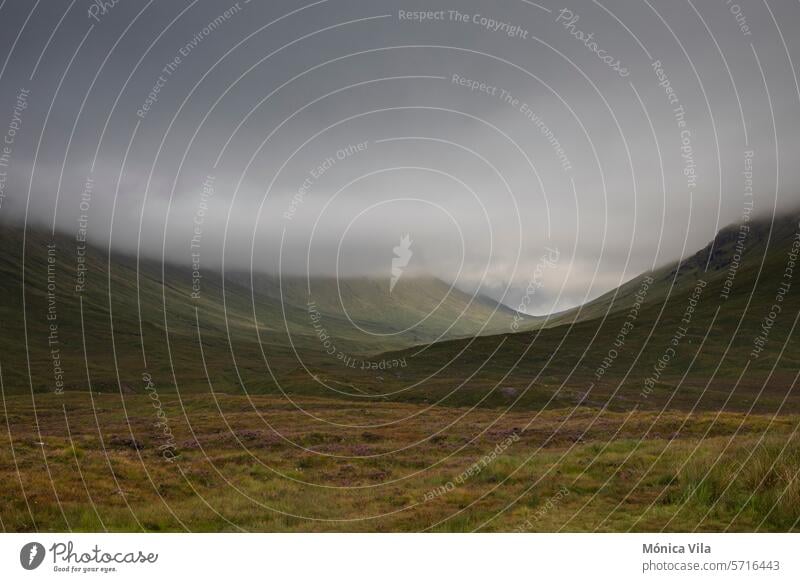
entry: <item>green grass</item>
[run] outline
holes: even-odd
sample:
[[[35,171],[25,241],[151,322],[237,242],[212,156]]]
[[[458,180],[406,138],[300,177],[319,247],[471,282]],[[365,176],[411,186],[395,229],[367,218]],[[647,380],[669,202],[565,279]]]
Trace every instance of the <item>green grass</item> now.
[[[527,528],[536,531],[719,531],[796,531],[800,514],[798,475],[800,447],[794,435],[800,416],[773,418],[729,413],[611,413],[590,409],[547,411],[525,430],[531,414],[515,412],[502,416],[484,408],[459,421],[465,410],[439,407],[398,424],[366,429],[341,428],[307,419],[282,399],[226,397],[219,407],[232,428],[227,430],[220,414],[208,414],[209,396],[192,396],[182,402],[164,400],[176,439],[178,458],[170,464],[159,455],[160,436],[152,426],[153,412],[146,396],[125,397],[130,427],[122,414],[119,396],[96,395],[99,432],[86,394],[37,396],[36,405],[43,446],[29,421],[34,410],[29,397],[11,397],[6,404],[20,412],[11,425],[15,455],[5,446],[0,454],[0,476],[5,484],[0,511],[5,531],[184,531],[406,531],[513,531]],[[299,404],[338,424],[360,417],[361,409],[351,405],[331,409],[326,400],[303,399]],[[415,405],[383,404],[371,407],[369,419],[378,425],[421,412]],[[510,433],[519,435],[500,455],[487,457]],[[132,430],[142,448],[138,451],[123,443]],[[75,452],[65,436],[64,406],[67,411]],[[484,458],[491,458],[477,473],[458,479]],[[283,441],[269,427],[273,428],[294,444]],[[441,438],[424,441],[438,430]]]

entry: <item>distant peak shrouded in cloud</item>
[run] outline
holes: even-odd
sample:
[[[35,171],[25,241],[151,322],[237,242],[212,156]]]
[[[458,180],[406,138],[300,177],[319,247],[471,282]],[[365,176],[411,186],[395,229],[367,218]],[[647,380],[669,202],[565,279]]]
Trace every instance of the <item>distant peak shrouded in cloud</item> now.
[[[765,217],[798,206],[799,92],[791,63],[800,61],[792,33],[800,23],[800,5],[741,6],[736,13],[724,2],[699,5],[583,1],[564,6],[515,2],[460,2],[457,7],[417,2],[230,3],[78,3],[56,7],[9,1],[0,7],[0,43],[8,59],[0,65],[0,220],[87,237],[92,243],[202,269],[251,269],[295,275],[405,277],[425,273],[518,306],[536,277],[537,292],[526,299],[529,313],[545,313],[582,303],[651,268],[692,253],[749,211]],[[536,267],[546,249],[559,249],[559,260],[545,270]]]

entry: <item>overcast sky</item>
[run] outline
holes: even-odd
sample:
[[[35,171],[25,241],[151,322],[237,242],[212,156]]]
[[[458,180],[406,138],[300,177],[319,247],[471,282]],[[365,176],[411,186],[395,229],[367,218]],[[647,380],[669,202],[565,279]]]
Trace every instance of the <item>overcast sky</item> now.
[[[800,94],[791,62],[800,63],[799,2],[628,0],[536,4],[523,0],[436,2],[392,1],[146,2],[122,0],[105,8],[87,0],[52,2],[7,0],[0,4],[0,131],[7,140],[0,218],[76,234],[85,213],[91,241],[125,249],[191,266],[192,236],[203,268],[219,267],[224,251],[225,269],[278,270],[290,274],[390,276],[394,248],[406,233],[412,239],[409,269],[487,293],[515,307],[532,277],[544,282],[533,298],[531,312],[543,313],[580,304],[648,269],[700,249],[724,225],[740,220],[746,207],[745,159],[751,154],[755,212],[763,215],[797,206]],[[542,262],[558,250],[558,262]],[[91,199],[83,194],[91,179]]]

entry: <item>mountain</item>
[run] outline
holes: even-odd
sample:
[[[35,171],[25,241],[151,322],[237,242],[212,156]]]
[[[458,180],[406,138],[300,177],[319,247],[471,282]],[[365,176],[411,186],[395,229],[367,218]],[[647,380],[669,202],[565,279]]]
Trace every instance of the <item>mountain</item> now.
[[[581,307],[540,320],[528,319],[529,331],[508,333],[515,312],[484,297],[473,297],[433,278],[402,278],[391,291],[387,279],[280,279],[266,274],[204,272],[194,298],[192,269],[79,246],[72,238],[5,227],[0,234],[0,349],[0,373],[5,391],[87,390],[97,391],[142,390],[144,373],[155,379],[163,390],[330,395],[332,387],[347,396],[474,406],[572,406],[578,403],[616,408],[646,407],[757,408],[795,407],[792,370],[800,366],[800,354],[793,328],[800,306],[797,283],[793,278],[798,245],[798,214],[727,227],[695,255],[643,275]]]
[[[641,276],[583,306],[551,317],[546,324],[522,333],[442,342],[426,349],[387,354],[384,358],[411,357],[404,382],[427,378],[424,389],[408,395],[411,399],[463,405],[572,406],[578,403],[624,409],[669,407],[690,409],[797,410],[800,404],[792,388],[800,361],[800,347],[794,327],[800,310],[800,282],[796,263],[800,246],[800,215],[795,213],[772,219],[760,219],[724,228],[706,247],[689,257]],[[384,386],[387,395],[394,386]]]
[[[644,273],[591,301],[577,307],[526,323],[528,330],[550,327],[590,320],[630,308],[635,301],[645,279],[652,278],[654,282],[648,286],[647,295],[649,301],[662,300],[668,296],[691,287],[698,278],[709,280],[730,275],[731,286],[739,269],[746,270],[763,259],[768,263],[776,259],[780,262],[780,252],[791,246],[792,238],[797,231],[797,218],[792,214],[777,216],[774,221],[768,218],[753,219],[741,224],[732,224],[724,228],[702,249],[683,260],[672,262],[656,270]]]
[[[133,390],[141,388],[142,373],[158,374],[165,386],[187,390],[208,390],[210,377],[220,390],[279,390],[275,377],[297,373],[298,382],[308,381],[304,367],[336,365],[328,353],[334,346],[334,356],[364,360],[369,354],[452,338],[467,337],[509,329],[515,312],[485,297],[468,295],[432,277],[403,277],[390,294],[388,279],[279,279],[271,275],[234,272],[223,275],[208,268],[194,274],[190,266],[178,266],[92,247],[67,236],[5,226],[0,231],[0,331],[2,376],[7,390],[51,391],[63,387],[85,391],[89,369],[93,390],[117,390],[123,385]]]
[[[528,323],[536,318],[519,314],[506,306],[479,294],[472,296],[434,277],[403,277],[390,292],[390,278],[347,278],[313,277],[309,279],[296,277],[278,279],[275,275],[237,273],[226,275],[226,279],[248,289],[253,288],[261,299],[308,310],[310,302],[328,317],[348,328],[353,328],[355,323],[365,336],[370,336],[366,341],[374,349],[375,342],[426,343],[443,339],[494,333],[509,329],[515,316],[522,317]]]

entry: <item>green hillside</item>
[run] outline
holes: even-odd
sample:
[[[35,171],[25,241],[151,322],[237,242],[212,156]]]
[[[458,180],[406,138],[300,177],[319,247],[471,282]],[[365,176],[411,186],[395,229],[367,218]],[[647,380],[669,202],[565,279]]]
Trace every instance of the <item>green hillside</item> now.
[[[420,388],[403,392],[406,399],[464,405],[573,406],[579,403],[625,409],[666,407],[748,410],[798,410],[800,403],[791,389],[800,361],[800,347],[794,327],[800,308],[800,281],[796,280],[800,230],[797,214],[770,220],[751,221],[744,237],[740,238],[738,224],[722,230],[708,246],[689,258],[636,278],[617,289],[580,308],[559,315],[545,328],[514,334],[446,342],[429,347],[411,361],[404,382],[434,376]],[[410,357],[415,352],[405,351],[398,355]],[[382,388],[390,394],[392,385]]]
[[[387,281],[364,279],[336,280],[316,279],[306,280],[277,278],[261,274],[229,273],[225,278],[208,268],[197,283],[190,269],[83,246],[70,237],[4,226],[0,232],[0,335],[4,386],[11,392],[26,391],[87,390],[87,366],[94,391],[140,390],[144,371],[159,377],[161,384],[183,390],[208,390],[210,377],[216,390],[262,392],[279,391],[275,377],[288,384],[308,384],[308,369],[341,368],[341,362],[329,354],[331,341],[337,353],[351,360],[366,361],[369,354],[450,338],[467,337],[509,328],[514,312],[481,296],[474,298],[433,278],[403,278],[390,295]]]
[[[787,270],[797,249],[798,216],[769,221],[752,221],[744,237],[737,225],[723,229],[707,247],[682,261],[642,275],[585,306],[553,316],[545,327],[515,334],[506,333],[514,312],[485,298],[472,297],[433,278],[403,278],[391,294],[384,280],[283,279],[261,274],[230,273],[225,279],[204,270],[199,297],[192,298],[192,270],[114,254],[88,247],[84,291],[75,292],[78,265],[75,240],[28,231],[23,258],[22,230],[3,228],[0,273],[3,381],[7,391],[87,390],[87,367],[94,391],[141,390],[141,375],[147,371],[169,390],[234,392],[332,395],[447,404],[538,407],[581,403],[618,408],[667,406],[772,410],[779,405],[797,407],[792,396],[784,400],[800,355],[792,329],[800,307],[797,286]],[[24,257],[25,277],[24,310],[21,273]],[[771,306],[778,303],[781,311],[770,318]]]

